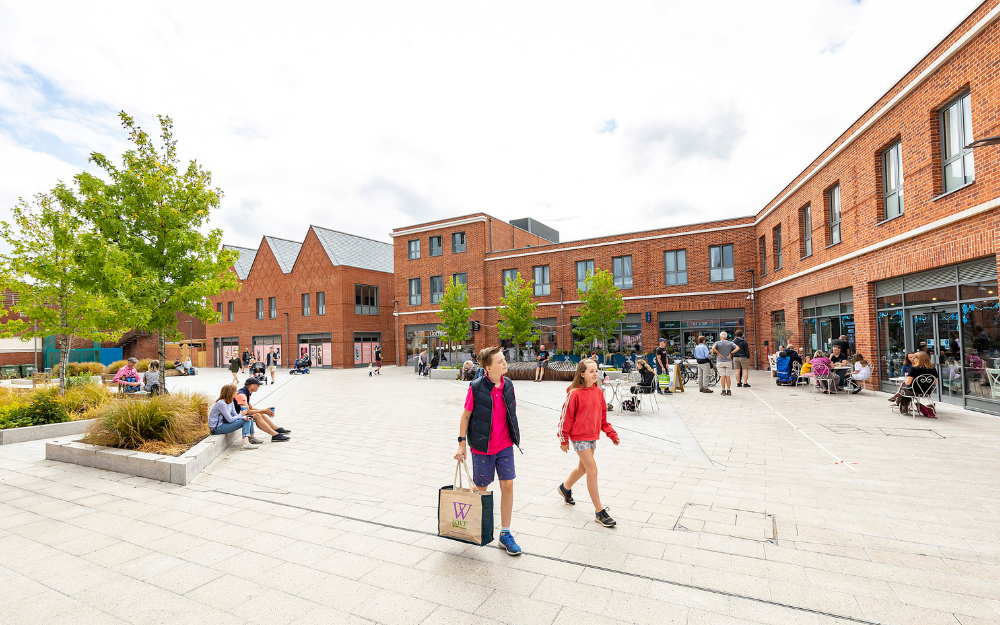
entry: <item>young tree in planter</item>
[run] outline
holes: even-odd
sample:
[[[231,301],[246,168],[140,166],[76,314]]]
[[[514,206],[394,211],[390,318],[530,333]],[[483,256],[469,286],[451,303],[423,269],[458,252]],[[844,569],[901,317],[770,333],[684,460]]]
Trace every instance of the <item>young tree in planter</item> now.
[[[500,319],[498,326],[499,337],[503,339],[510,339],[514,345],[515,361],[517,360],[520,348],[524,343],[537,340],[540,336],[535,323],[534,310],[537,304],[533,299],[533,280],[526,281],[519,274],[514,280],[508,281],[505,287],[505,294],[501,299],[500,306],[498,312]]]
[[[468,304],[467,285],[451,281],[447,286],[440,303],[442,309],[438,314],[443,322],[438,325],[438,329],[453,348],[454,344],[463,341],[468,337],[470,330],[470,325],[469,321],[473,313]]]
[[[125,330],[115,324],[107,299],[93,289],[93,284],[85,278],[81,269],[80,238],[86,226],[77,212],[79,200],[71,189],[60,183],[49,193],[36,195],[32,204],[22,199],[13,210],[13,223],[0,222],[0,238],[10,246],[10,253],[0,255],[0,292],[13,292],[15,298],[6,318],[0,321],[0,336],[30,338],[56,337],[60,351],[59,389],[61,394],[65,392],[68,359],[75,340],[86,339],[97,341],[118,339]]]
[[[596,273],[586,278],[586,290],[578,290],[578,297],[583,304],[576,309],[579,315],[574,331],[584,337],[579,346],[586,348],[595,341],[601,341],[605,348],[605,356],[607,356],[608,337],[614,335],[625,315],[625,308],[621,292],[615,285],[612,273],[598,269]]]
[[[165,389],[165,341],[184,338],[177,328],[177,313],[186,313],[208,323],[217,320],[209,299],[222,291],[237,289],[237,281],[229,268],[234,260],[233,252],[221,249],[221,229],[204,232],[212,209],[218,208],[223,194],[220,189],[211,187],[211,174],[194,160],[181,169],[170,117],[158,116],[162,146],[159,150],[152,140],[125,112],[118,114],[134,148],[125,152],[120,168],[102,154],[93,153],[89,160],[102,170],[107,181],[86,173],[77,176],[83,198],[81,212],[95,227],[85,235],[89,275],[100,284],[103,292],[116,294],[112,304],[115,313],[127,326],[157,332],[160,388]]]

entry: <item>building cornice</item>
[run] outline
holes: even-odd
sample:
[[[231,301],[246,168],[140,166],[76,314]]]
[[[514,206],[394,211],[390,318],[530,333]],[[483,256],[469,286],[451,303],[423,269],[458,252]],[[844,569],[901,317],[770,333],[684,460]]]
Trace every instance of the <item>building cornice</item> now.
[[[467,218],[447,221],[425,226],[421,226],[390,232],[389,236],[394,238],[400,236],[402,236],[456,226],[487,221],[488,217],[482,215]]]

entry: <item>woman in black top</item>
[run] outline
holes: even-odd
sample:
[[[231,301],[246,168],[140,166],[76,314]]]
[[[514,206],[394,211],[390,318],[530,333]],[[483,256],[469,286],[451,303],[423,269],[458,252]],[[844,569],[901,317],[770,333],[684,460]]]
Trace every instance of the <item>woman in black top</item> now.
[[[930,359],[929,355],[925,352],[919,351],[909,355],[910,360],[913,365],[907,374],[899,393],[898,403],[901,412],[909,412],[910,404],[910,398],[916,396],[912,386],[915,380],[924,375],[930,375],[937,381],[939,375]]]
[[[639,385],[631,387],[630,392],[634,394],[637,393],[652,393],[654,389],[655,374],[645,359],[638,359],[637,364],[638,370],[641,376],[641,381]]]

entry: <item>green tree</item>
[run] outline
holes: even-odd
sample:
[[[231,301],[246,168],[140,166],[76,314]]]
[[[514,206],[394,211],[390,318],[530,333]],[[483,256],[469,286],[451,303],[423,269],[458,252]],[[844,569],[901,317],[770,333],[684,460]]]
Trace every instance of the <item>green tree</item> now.
[[[515,279],[507,282],[505,286],[505,294],[501,299],[500,306],[498,312],[500,319],[498,326],[499,337],[503,339],[510,339],[515,347],[515,361],[521,346],[526,342],[538,340],[539,335],[535,321],[534,311],[537,304],[533,299],[533,280],[526,281],[519,273]]]
[[[234,275],[228,269],[234,261],[234,253],[221,249],[222,230],[206,230],[211,211],[219,206],[223,194],[220,189],[211,187],[211,174],[194,160],[181,169],[170,117],[158,116],[162,148],[158,149],[151,138],[123,111],[119,116],[133,146],[123,156],[121,168],[99,153],[93,153],[89,160],[102,170],[104,179],[85,173],[77,176],[83,198],[81,212],[94,226],[84,235],[88,256],[88,274],[100,285],[102,292],[115,294],[111,304],[118,318],[129,326],[157,333],[161,388],[165,388],[165,341],[184,337],[177,327],[177,313],[186,313],[208,323],[218,320],[209,298],[225,290],[235,290],[238,286]]]
[[[583,304],[576,309],[579,315],[574,332],[584,338],[578,343],[578,347],[589,347],[595,341],[602,341],[607,356],[608,337],[614,335],[625,315],[625,308],[621,292],[615,285],[612,273],[598,269],[595,274],[586,276],[585,290],[578,290],[578,297]]]
[[[442,333],[442,337],[450,343],[454,354],[454,344],[464,341],[468,336],[470,329],[469,321],[473,313],[468,304],[467,288],[465,284],[450,281],[446,288],[440,303],[441,309],[438,314],[442,321],[438,326],[438,330]]]
[[[22,199],[13,210],[13,223],[0,222],[0,238],[8,244],[10,252],[0,256],[0,291],[10,291],[16,296],[7,317],[0,322],[0,336],[7,337],[35,338],[56,337],[60,351],[59,393],[65,392],[68,355],[76,339],[103,340],[117,340],[125,329],[116,325],[107,299],[94,290],[92,281],[86,279],[81,266],[81,239],[87,227],[78,212],[79,199],[73,191],[60,182],[49,193],[36,195],[34,202],[29,203]]]

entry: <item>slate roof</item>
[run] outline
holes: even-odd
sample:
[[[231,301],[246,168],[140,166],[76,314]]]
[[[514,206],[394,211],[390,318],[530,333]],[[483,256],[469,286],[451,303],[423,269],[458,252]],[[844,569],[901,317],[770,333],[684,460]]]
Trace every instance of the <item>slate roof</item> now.
[[[302,242],[296,242],[269,236],[263,237],[267,242],[283,273],[290,273],[293,267],[302,246]]]
[[[393,248],[392,244],[382,242],[316,226],[311,226],[327,254],[333,266],[347,266],[390,273],[394,270]]]
[[[223,249],[229,249],[237,251],[239,255],[233,266],[240,280],[245,280],[248,276],[254,260],[257,253],[256,249],[247,248],[230,245],[223,245]]]

